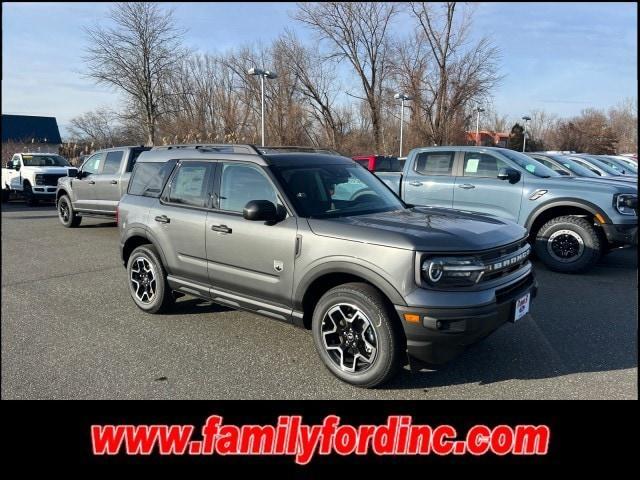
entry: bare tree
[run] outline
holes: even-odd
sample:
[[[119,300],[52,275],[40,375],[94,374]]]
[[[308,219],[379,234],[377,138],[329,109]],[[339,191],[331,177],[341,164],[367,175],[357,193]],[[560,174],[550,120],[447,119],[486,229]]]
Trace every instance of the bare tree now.
[[[556,130],[558,122],[558,118],[556,114],[549,113],[542,109],[537,109],[530,112],[531,119],[527,128],[527,131],[532,140],[535,144],[537,149],[540,150],[551,147],[553,143],[553,132]]]
[[[308,3],[299,3],[295,18],[313,29],[323,39],[331,43],[332,57],[346,60],[353,66],[362,86],[364,97],[356,97],[365,101],[369,108],[369,115],[371,120],[374,146],[377,150],[381,148],[381,94],[389,63],[388,50],[388,30],[391,22],[399,10],[395,2],[342,2]]]
[[[610,108],[608,112],[608,121],[611,128],[618,138],[618,142],[616,150],[620,153],[637,153],[638,149],[638,118],[637,114],[638,110],[637,98],[627,98],[614,107]]]
[[[343,120],[334,106],[339,86],[334,64],[309,48],[303,45],[293,33],[287,32],[277,40],[274,46],[274,52],[282,57],[287,69],[293,73],[297,80],[296,87],[314,120],[321,125],[329,145],[336,150],[340,148],[345,126]],[[316,135],[314,140],[317,145],[323,145],[326,141]]]
[[[143,2],[117,3],[108,16],[115,27],[96,26],[85,30],[89,40],[89,45],[84,58],[87,64],[87,76],[94,79],[97,83],[113,86],[122,91],[143,115],[143,120],[147,133],[147,143],[152,146],[156,139],[156,122],[166,111],[166,98],[171,94],[165,90],[166,79],[180,62],[185,53],[179,43],[183,32],[174,26],[171,11],[162,11],[158,4]]]
[[[473,43],[469,41],[468,36],[471,23],[471,10],[459,10],[456,2],[437,4],[425,2],[410,2],[410,11],[419,24],[418,29],[428,47],[428,67],[424,73],[425,88],[423,108],[429,127],[432,141],[436,144],[447,144],[456,136],[460,136],[459,128],[464,125],[464,111],[468,102],[484,100],[501,78],[498,73],[499,50],[485,37]]]
[[[99,108],[82,114],[70,120],[69,132],[71,137],[75,139],[93,143],[101,148],[115,146],[119,144],[122,139],[122,129],[117,123],[118,114],[112,110],[105,108]]]

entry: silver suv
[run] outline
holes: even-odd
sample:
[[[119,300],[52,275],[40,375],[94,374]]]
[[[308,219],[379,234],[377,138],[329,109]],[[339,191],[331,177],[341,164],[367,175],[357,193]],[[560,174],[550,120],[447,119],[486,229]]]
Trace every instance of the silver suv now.
[[[403,203],[381,180],[348,158],[316,153],[262,153],[251,145],[159,147],[140,155],[118,210],[121,258],[126,268],[130,295],[137,306],[149,314],[167,310],[178,296],[188,294],[311,329],[317,352],[329,370],[346,382],[365,387],[377,386],[389,379],[409,360],[411,367],[443,363],[505,323],[526,317],[537,288],[528,257],[530,249],[524,228],[512,222],[485,215],[440,208],[414,207]]]

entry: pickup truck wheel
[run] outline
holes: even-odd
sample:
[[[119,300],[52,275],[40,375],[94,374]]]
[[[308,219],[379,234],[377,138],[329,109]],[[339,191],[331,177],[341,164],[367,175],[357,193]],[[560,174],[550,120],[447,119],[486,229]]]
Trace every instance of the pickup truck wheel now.
[[[73,228],[79,226],[81,222],[82,218],[74,212],[70,199],[67,195],[62,195],[58,201],[57,207],[58,211],[58,215],[62,225],[68,228]]]
[[[25,182],[23,189],[23,194],[25,201],[28,206],[33,206],[37,205],[38,201],[33,192],[31,184],[29,182]]]
[[[162,313],[168,310],[174,302],[174,298],[167,282],[166,277],[166,272],[153,245],[147,244],[136,248],[130,255],[127,266],[127,273],[129,281],[129,288],[131,296],[138,307],[142,310],[148,313]]]
[[[571,216],[562,216],[553,219],[544,224],[537,232],[535,242],[535,248],[537,256],[551,270],[567,273],[576,273],[586,270],[594,265],[601,256],[602,249],[600,236],[592,224],[584,218]]]
[[[332,373],[345,382],[362,387],[373,387],[383,384],[396,374],[402,363],[402,335],[398,322],[393,322],[393,316],[379,291],[365,283],[348,283],[334,288],[325,293],[318,302],[313,312],[312,327],[315,347],[325,365]]]
[[[10,198],[10,190],[6,189],[3,189],[2,192],[2,203],[6,203],[9,202]]]

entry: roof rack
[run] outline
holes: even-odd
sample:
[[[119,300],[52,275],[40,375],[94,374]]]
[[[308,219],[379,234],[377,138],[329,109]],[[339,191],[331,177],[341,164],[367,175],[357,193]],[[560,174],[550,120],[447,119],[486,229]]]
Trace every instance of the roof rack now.
[[[304,153],[321,153],[335,155],[341,156],[338,152],[330,149],[320,148],[304,146],[264,146],[262,147],[255,147],[259,152],[264,154],[275,153],[299,152]]]
[[[251,144],[173,144],[169,145],[161,145],[152,147],[152,150],[161,150],[184,149],[190,148],[191,149],[195,149],[203,151],[214,151],[226,153],[238,153],[261,154],[257,147]]]

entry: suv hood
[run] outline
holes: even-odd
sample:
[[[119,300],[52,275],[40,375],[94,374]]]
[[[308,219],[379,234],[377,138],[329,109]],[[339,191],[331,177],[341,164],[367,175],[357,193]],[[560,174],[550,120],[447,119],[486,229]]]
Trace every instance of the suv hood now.
[[[631,180],[623,179],[619,177],[615,177],[602,177],[598,178],[592,177],[575,177],[575,181],[585,182],[594,182],[608,184],[616,186],[621,186],[619,185],[628,186],[637,186],[637,182]],[[634,177],[625,177],[631,179]]]
[[[583,192],[592,191],[619,193],[631,193],[634,188],[637,192],[637,179],[633,181],[620,181],[620,177],[605,177],[593,179],[589,177],[578,177],[563,176],[559,177],[544,178],[545,185],[553,186],[557,185],[562,188],[579,189]],[[625,177],[631,179],[634,177]],[[543,186],[540,182],[541,188]]]
[[[471,252],[495,248],[515,242],[526,236],[526,229],[513,222],[484,214],[451,209],[427,207],[414,207],[409,209],[364,215],[326,219],[308,219],[311,230],[318,235],[365,243],[419,251],[442,252]]]

